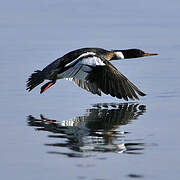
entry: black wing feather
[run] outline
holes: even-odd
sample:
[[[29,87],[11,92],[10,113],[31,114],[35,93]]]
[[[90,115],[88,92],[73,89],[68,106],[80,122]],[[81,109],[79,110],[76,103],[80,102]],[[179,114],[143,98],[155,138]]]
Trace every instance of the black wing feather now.
[[[111,96],[116,97],[120,99],[122,99],[122,98],[128,101],[128,97],[130,99],[139,99],[137,95],[138,93],[140,96],[144,96],[147,94],[145,94],[141,91],[132,83],[122,74],[109,62],[108,61],[104,61],[104,63],[107,65],[103,66],[98,66],[94,67],[92,72],[88,74],[87,81],[88,81],[92,83],[95,83],[100,90],[104,93],[106,94],[110,94]]]
[[[75,78],[70,78],[67,80],[72,80],[75,84],[84,89],[87,91],[92,92],[90,93],[96,94],[100,96],[101,96],[101,91],[100,90],[95,83],[91,82],[93,83],[90,82]]]

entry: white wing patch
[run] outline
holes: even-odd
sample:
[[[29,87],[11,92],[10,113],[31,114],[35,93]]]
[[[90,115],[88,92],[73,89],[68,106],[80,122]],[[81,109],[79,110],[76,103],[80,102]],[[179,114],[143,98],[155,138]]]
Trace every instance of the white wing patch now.
[[[84,58],[82,60],[82,64],[95,67],[96,66],[104,66],[105,64],[104,63],[99,57],[93,56],[94,57],[90,57]]]
[[[65,66],[69,65],[73,66],[71,67],[62,73],[58,75],[58,78],[75,78],[83,80],[85,80],[87,76],[92,70],[93,67],[98,66],[105,66],[104,62],[98,57],[94,56],[95,54],[96,53],[87,52],[78,57],[77,59],[70,63]],[[88,56],[89,55],[91,56]],[[81,58],[83,59],[80,59]]]
[[[76,59],[79,59],[86,56],[91,55],[95,56],[95,53],[93,52],[87,52],[82,54]]]
[[[87,52],[82,54],[78,57],[78,58],[65,65],[65,67],[72,65],[76,62],[81,58],[89,55],[93,55],[94,57],[95,53],[93,52]]]

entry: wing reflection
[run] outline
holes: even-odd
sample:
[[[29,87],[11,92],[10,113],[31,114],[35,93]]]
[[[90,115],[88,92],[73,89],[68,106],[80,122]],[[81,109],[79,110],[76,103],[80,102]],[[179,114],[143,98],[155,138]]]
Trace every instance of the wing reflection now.
[[[50,151],[47,153],[66,155],[70,157],[83,157],[92,156],[92,152],[113,152],[122,153],[141,154],[144,147],[144,143],[139,143],[140,140],[136,140],[139,142],[134,142],[134,140],[126,140],[128,132],[120,131],[120,126],[128,124],[133,120],[137,120],[140,115],[143,115],[146,110],[146,106],[144,105],[124,103],[125,104],[111,104],[95,104],[91,109],[87,109],[85,115],[76,117],[71,120],[58,121],[47,118],[40,114],[40,119],[35,118],[31,115],[28,116],[28,125],[34,127],[38,130],[52,132],[48,137],[60,142],[56,143],[44,144],[48,146],[59,147],[64,147],[62,148],[54,148],[54,151]],[[61,151],[65,150],[65,152]]]

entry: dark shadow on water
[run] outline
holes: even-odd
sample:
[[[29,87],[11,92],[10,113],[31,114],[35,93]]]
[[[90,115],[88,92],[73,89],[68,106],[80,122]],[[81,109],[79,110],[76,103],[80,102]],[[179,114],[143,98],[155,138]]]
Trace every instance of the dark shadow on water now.
[[[138,154],[142,154],[144,149],[145,145],[141,140],[127,140],[126,137],[130,132],[125,132],[120,130],[120,126],[126,125],[137,119],[146,112],[146,106],[132,103],[114,104],[116,103],[107,104],[103,104],[96,104],[92,106],[92,108],[86,110],[86,114],[81,116],[76,117],[71,120],[67,120],[59,121],[44,117],[43,115],[40,115],[40,119],[36,118],[31,115],[28,116],[28,126],[35,127],[35,130],[42,131],[47,131],[51,133],[47,138],[52,138],[52,143],[44,144],[47,146],[55,147],[53,151],[47,152],[51,154],[56,154],[65,155],[69,157],[84,157],[95,156],[97,152],[114,152],[119,153]]]

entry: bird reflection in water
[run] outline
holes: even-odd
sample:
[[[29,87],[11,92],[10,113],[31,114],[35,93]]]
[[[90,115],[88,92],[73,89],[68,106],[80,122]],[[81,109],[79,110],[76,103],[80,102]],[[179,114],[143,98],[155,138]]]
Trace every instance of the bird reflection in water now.
[[[120,153],[139,154],[143,153],[144,143],[139,143],[143,140],[128,140],[126,136],[129,132],[120,131],[120,126],[129,124],[132,120],[136,120],[142,115],[146,112],[146,105],[132,104],[128,103],[120,104],[110,103],[112,104],[96,104],[92,106],[92,108],[86,110],[86,114],[82,116],[78,116],[70,120],[59,121],[50,119],[40,115],[40,119],[35,118],[31,115],[28,116],[28,125],[34,127],[39,131],[47,131],[52,133],[47,137],[55,139],[59,141],[59,143],[44,144],[48,146],[59,147],[59,150],[56,147],[54,151],[50,151],[47,153],[66,155],[70,157],[84,157],[93,156],[92,152],[115,152]],[[61,152],[65,149],[66,148],[65,152]],[[61,148],[60,147],[65,147]]]

